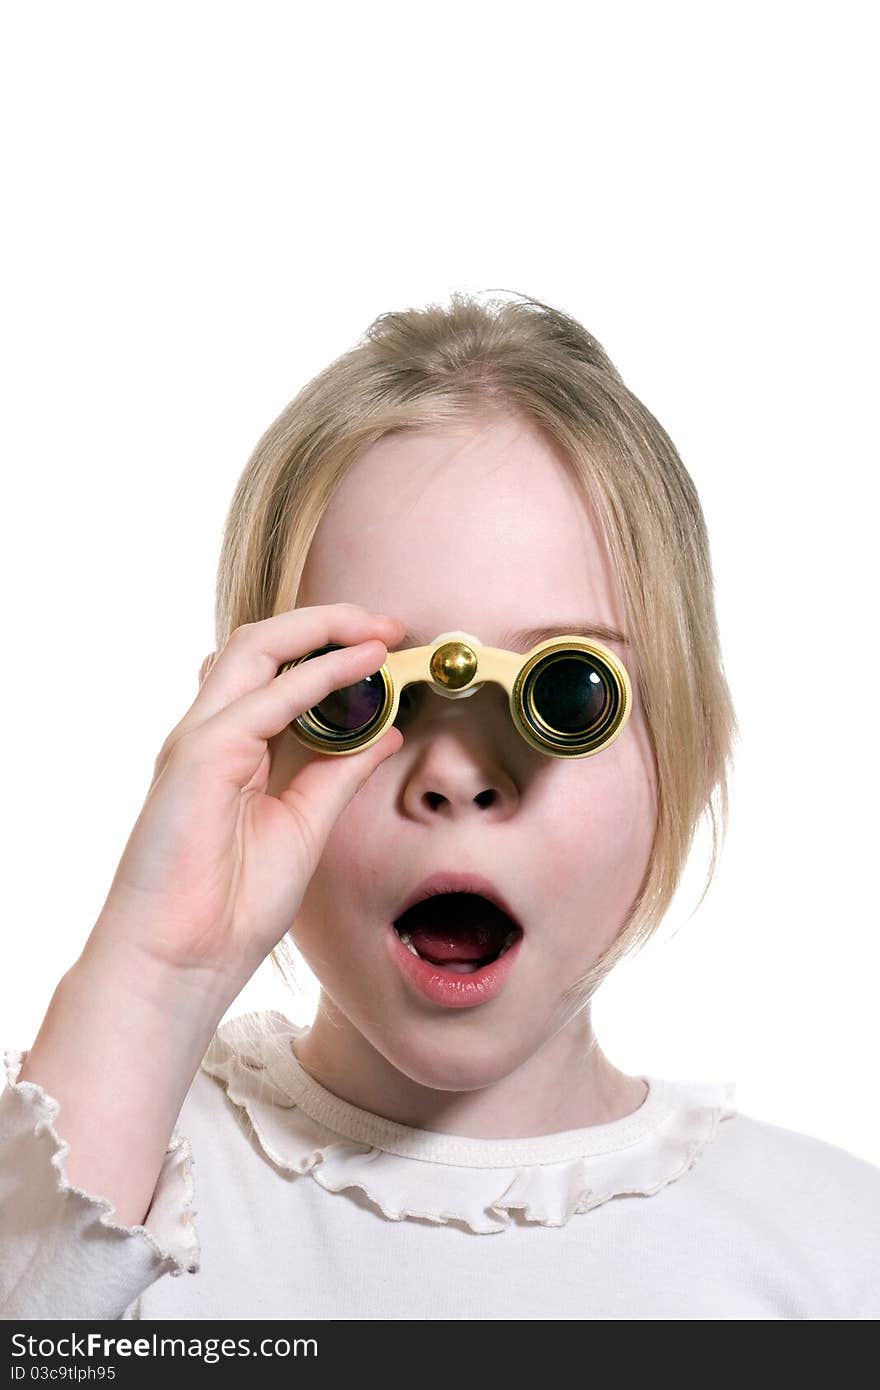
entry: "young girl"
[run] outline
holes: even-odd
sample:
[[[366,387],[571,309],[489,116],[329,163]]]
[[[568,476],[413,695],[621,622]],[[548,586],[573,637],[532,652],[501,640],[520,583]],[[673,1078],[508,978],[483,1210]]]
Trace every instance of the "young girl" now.
[[[695,488],[670,439],[581,324],[535,300],[452,297],[450,304],[380,316],[362,341],[307,385],[259,440],[231,503],[219,567],[215,654],[203,663],[198,695],[160,749],[148,795],[93,931],[56,990],[31,1050],[6,1052],[7,1085],[0,1097],[0,1308],[7,1319],[439,1319],[872,1318],[880,1314],[880,1169],[834,1146],[737,1113],[732,1082],[624,1074],[602,1051],[591,1027],[591,995],[618,960],[650,939],[675,893],[701,816],[712,818],[714,874],[736,723],[719,653],[707,532]],[[288,975],[287,933],[322,985],[317,1015],[308,1029],[271,1010],[220,1021],[267,954]]]

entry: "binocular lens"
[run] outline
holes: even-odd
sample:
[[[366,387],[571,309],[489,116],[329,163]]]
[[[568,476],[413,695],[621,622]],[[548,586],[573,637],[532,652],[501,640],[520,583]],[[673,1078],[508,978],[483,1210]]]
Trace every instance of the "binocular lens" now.
[[[312,722],[332,734],[351,735],[357,733],[365,733],[383,711],[387,699],[384,678],[377,672],[328,695],[308,712]],[[339,648],[337,643],[309,653],[307,660]]]
[[[606,682],[596,667],[589,660],[568,657],[551,661],[539,668],[529,687],[527,702],[533,704],[534,711],[544,726],[560,734],[582,735],[587,733],[601,721],[608,705],[609,694]]]

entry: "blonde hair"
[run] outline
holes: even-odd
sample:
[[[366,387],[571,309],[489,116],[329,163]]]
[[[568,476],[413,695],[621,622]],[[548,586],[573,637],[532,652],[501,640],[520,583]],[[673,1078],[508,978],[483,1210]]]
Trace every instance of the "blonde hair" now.
[[[639,691],[655,764],[658,797],[656,827],[647,870],[625,922],[608,949],[566,994],[578,1011],[622,955],[642,947],[660,924],[681,879],[700,820],[707,813],[711,821],[711,861],[695,913],[712,883],[729,823],[728,767],[739,730],[721,661],[707,529],[695,486],[664,428],[625,384],[602,346],[580,323],[563,312],[523,294],[501,300],[453,292],[448,303],[381,313],[360,340],[307,383],[260,438],[238,482],[226,521],[219,564],[216,600],[216,643],[219,652],[235,628],[294,607],[311,539],[335,490],[364,449],[390,431],[437,429],[495,410],[525,416],[556,444],[585,493],[617,577],[627,635],[637,654]],[[286,984],[298,991],[297,964],[287,937],[270,953]]]

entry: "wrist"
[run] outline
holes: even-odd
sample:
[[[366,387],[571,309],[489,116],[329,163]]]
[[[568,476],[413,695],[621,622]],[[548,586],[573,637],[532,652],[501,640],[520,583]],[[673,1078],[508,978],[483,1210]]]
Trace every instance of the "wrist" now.
[[[208,1039],[241,988],[217,969],[174,966],[149,957],[138,946],[132,946],[107,924],[99,920],[79,956],[64,978],[70,991],[82,992],[83,997],[108,1001],[118,1000],[123,1009],[134,1008],[163,1017],[174,1027],[208,1034]]]

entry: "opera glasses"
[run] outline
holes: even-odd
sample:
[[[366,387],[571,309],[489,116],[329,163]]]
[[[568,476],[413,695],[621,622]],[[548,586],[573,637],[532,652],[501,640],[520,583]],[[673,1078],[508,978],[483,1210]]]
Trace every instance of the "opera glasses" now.
[[[538,644],[525,655],[485,645],[469,633],[455,631],[443,633],[428,645],[389,652],[380,670],[332,693],[292,721],[289,728],[304,745],[323,754],[356,753],[377,741],[397,718],[402,702],[405,715],[420,692],[410,688],[421,685],[445,699],[473,697],[487,680],[501,685],[508,694],[510,716],[519,734],[533,748],[546,756],[577,758],[592,756],[610,745],[623,730],[631,711],[632,691],[628,672],[616,656],[600,642],[577,636],[560,636]],[[279,672],[336,648],[331,643],[283,665]]]

